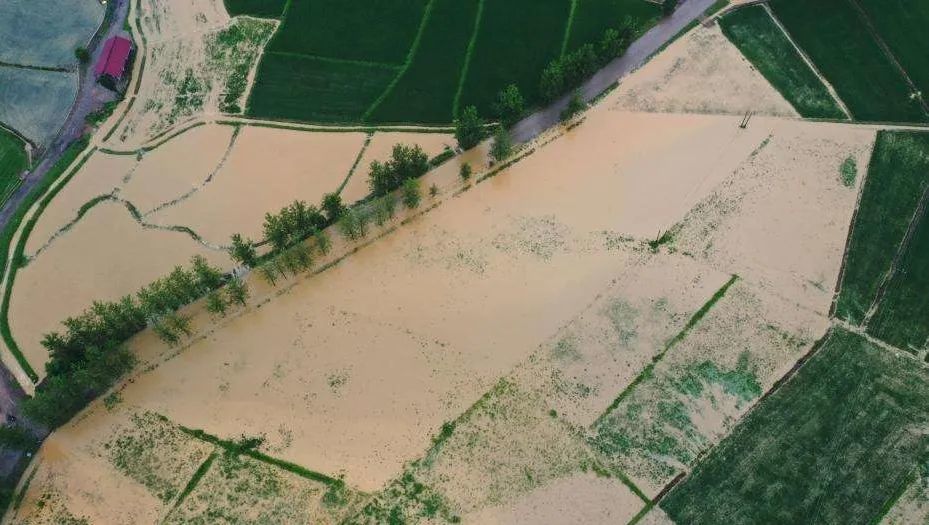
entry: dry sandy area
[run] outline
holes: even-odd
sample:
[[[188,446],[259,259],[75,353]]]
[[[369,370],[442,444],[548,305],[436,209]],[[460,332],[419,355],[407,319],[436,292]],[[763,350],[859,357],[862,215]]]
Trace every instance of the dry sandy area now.
[[[61,229],[76,219],[79,209],[86,203],[96,197],[112,193],[123,184],[124,177],[131,173],[137,162],[135,156],[124,156],[108,155],[97,152],[88,159],[81,169],[58,194],[43,212],[27,241],[25,253],[31,256]]]
[[[919,477],[908,487],[880,523],[884,525],[895,525],[924,524],[929,523],[929,487],[925,478]]]
[[[234,127],[215,125],[204,125],[192,129],[160,146],[156,149],[145,153],[140,164],[120,192],[120,197],[133,203],[142,215],[148,214],[154,209],[181,197],[198,188],[221,168],[228,153],[233,147]]]
[[[201,254],[213,263],[224,267],[230,265],[225,253],[210,250],[197,243],[184,233],[142,229],[121,203],[103,202],[91,210],[66,234],[59,237],[41,254],[18,272],[13,289],[9,317],[12,332],[24,354],[36,371],[43,376],[47,352],[39,343],[44,333],[58,330],[62,320],[82,312],[95,300],[115,300],[126,294],[133,294],[143,286],[168,273],[175,265],[186,265],[193,255]]]
[[[717,24],[708,28],[700,26],[675,42],[641,69],[621,82],[615,101],[617,107],[636,111],[730,114],[743,115],[750,110],[760,115],[788,116],[793,117],[799,116],[790,104],[766,80],[722,33]]]
[[[373,135],[359,163],[340,194],[344,203],[349,204],[365,198],[370,192],[368,181],[369,168],[373,161],[384,162],[389,160],[393,148],[396,144],[419,145],[430,158],[432,158],[442,152],[446,147],[456,147],[454,136],[445,134],[433,133],[383,132],[378,132]]]
[[[137,30],[144,36],[144,53],[145,67],[134,102],[108,144],[119,149],[137,148],[186,121],[204,116],[241,113],[244,108],[260,55],[279,22],[248,17],[230,18],[220,0],[143,0],[133,5],[130,17]]]
[[[328,133],[308,132],[253,126],[242,126],[233,148],[212,180],[182,202],[146,217],[147,221],[162,225],[186,225],[214,244],[228,244],[231,235],[236,232],[257,240],[261,238],[263,218],[266,212],[274,212],[297,199],[319,206],[324,194],[336,191],[347,175],[365,140],[364,133]],[[227,130],[233,129],[226,126],[219,126]]]

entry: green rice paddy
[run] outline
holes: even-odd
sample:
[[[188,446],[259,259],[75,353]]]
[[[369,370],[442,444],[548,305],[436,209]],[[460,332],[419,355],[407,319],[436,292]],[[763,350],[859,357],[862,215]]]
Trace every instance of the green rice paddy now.
[[[19,138],[0,127],[0,203],[4,202],[13,190],[19,186],[20,182],[19,176],[28,166],[28,161],[25,149],[25,145]]]
[[[659,504],[675,523],[701,524],[782,523],[876,523],[886,507],[912,479],[911,475],[929,450],[929,437],[923,432],[929,413],[929,372],[911,359],[877,347],[858,335],[837,328],[828,335],[821,349],[781,388],[768,397]]]

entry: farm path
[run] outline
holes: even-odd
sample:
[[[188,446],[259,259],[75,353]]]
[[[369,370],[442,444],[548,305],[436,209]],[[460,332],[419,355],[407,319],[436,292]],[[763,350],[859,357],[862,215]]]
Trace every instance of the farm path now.
[[[622,56],[612,61],[599,71],[579,88],[582,98],[589,102],[624,76],[638,68],[693,21],[698,19],[713,4],[715,0],[683,0],[672,15],[663,19],[655,26],[634,42]],[[527,117],[516,124],[510,133],[515,142],[526,143],[547,129],[558,124],[561,120],[561,114],[568,104],[572,94],[567,94],[545,108]]]

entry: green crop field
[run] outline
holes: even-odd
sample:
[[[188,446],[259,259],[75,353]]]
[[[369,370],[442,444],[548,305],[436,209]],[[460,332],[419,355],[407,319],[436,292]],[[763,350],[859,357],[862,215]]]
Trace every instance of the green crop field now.
[[[253,88],[248,110],[250,114],[261,117],[329,122],[357,121],[384,90],[396,74],[398,68],[347,62],[331,61],[305,56],[276,53],[267,53],[262,60],[260,73]]]
[[[282,15],[286,0],[225,0],[225,6],[230,16],[247,15],[259,17],[278,18]]]
[[[447,123],[452,121],[452,110],[454,99],[459,83],[467,49],[473,33],[480,0],[434,0],[430,22],[425,28],[417,51],[410,65],[391,92],[371,115],[372,121],[389,122]]]
[[[332,58],[399,65],[404,61],[419,27],[427,0],[369,0],[365,1],[323,0],[306,1],[289,2],[282,26],[269,45],[269,51],[295,53]]]
[[[272,39],[259,66],[255,86],[247,108],[251,116],[310,121],[449,124],[455,110],[474,103],[485,116],[492,116],[492,105],[499,91],[513,83],[518,85],[529,107],[537,104],[542,70],[565,49],[570,50],[588,42],[598,43],[607,28],[620,28],[628,17],[644,30],[654,24],[660,14],[658,6],[645,0],[577,0],[572,17],[572,0],[370,0],[366,2],[315,0],[311,2],[285,2],[281,26]],[[275,17],[283,0],[225,0],[230,13]]]
[[[929,59],[926,52],[929,47],[929,3],[906,0],[858,0],[885,41],[924,97],[929,96]]]
[[[844,114],[826,88],[778,27],[765,9],[760,6],[752,6],[732,12],[720,20],[720,25],[723,32],[758,69],[765,77],[794,107],[803,117],[845,119]]]
[[[539,84],[541,72],[548,63],[559,56],[570,9],[570,2],[565,0],[538,2],[506,0],[485,0],[483,17],[463,91],[462,106],[476,105],[482,113],[489,114],[497,93],[508,84],[516,83],[531,105],[539,100]]]
[[[903,238],[922,194],[929,186],[929,133],[881,132],[877,138],[848,248],[848,253],[836,310],[837,316],[856,324],[860,323],[874,300],[880,284],[887,272]]]
[[[0,127],[0,203],[6,200],[11,191],[19,185],[19,176],[27,167],[28,160],[26,154],[25,145],[19,138]]]
[[[783,523],[876,523],[886,505],[895,499],[929,449],[929,438],[923,430],[929,414],[929,372],[912,360],[876,347],[861,336],[835,328],[822,347],[792,379],[764,401],[659,504],[676,523],[698,524]]]
[[[923,122],[927,118],[902,76],[876,42],[864,21],[848,0],[818,0],[814,2],[798,0],[772,0],[769,5],[797,43],[812,59],[822,74],[828,79],[850,110],[855,119],[871,121]]]
[[[619,27],[629,17],[641,31],[647,29],[655,23],[660,16],[660,9],[657,4],[638,0],[577,0],[577,4],[573,23],[569,33],[567,51],[573,50],[587,43],[596,42],[600,40],[607,29]]]

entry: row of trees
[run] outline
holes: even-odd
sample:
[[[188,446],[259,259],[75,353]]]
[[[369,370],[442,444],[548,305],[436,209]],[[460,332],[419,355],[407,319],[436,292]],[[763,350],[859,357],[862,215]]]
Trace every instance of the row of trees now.
[[[393,147],[390,160],[383,162],[373,161],[370,166],[368,181],[371,192],[376,197],[383,196],[401,187],[407,180],[416,179],[424,175],[430,168],[429,158],[419,145],[409,146],[402,144],[398,144]]]
[[[226,283],[226,276],[200,256],[194,256],[190,268],[176,267],[170,274],[153,282],[135,294],[111,302],[95,301],[89,309],[77,316],[63,321],[64,331],[48,333],[42,338],[42,345],[49,351],[50,357],[46,367],[46,378],[37,388],[35,396],[25,401],[23,407],[24,413],[33,420],[49,427],[54,427],[64,423],[91,400],[108,388],[122,375],[132,368],[133,358],[123,343],[149,325],[165,341],[172,345],[178,343],[183,335],[190,335],[190,319],[177,312],[180,308],[206,295],[215,293]],[[230,299],[243,303],[248,293],[243,282],[232,279],[226,289]]]

